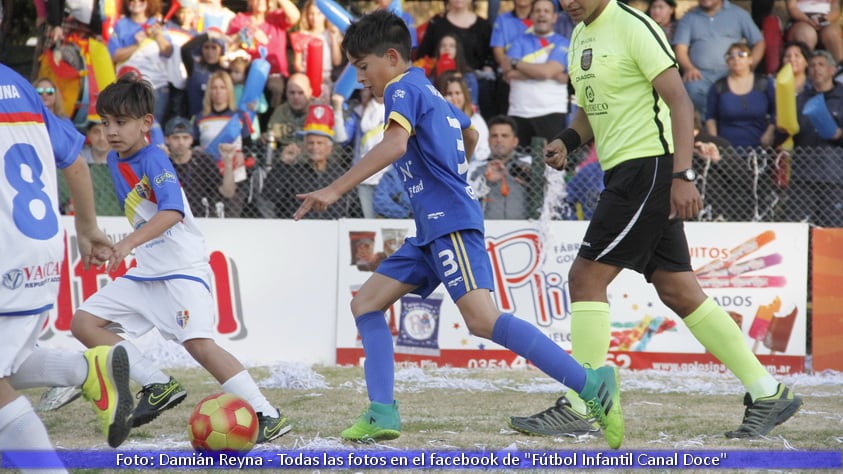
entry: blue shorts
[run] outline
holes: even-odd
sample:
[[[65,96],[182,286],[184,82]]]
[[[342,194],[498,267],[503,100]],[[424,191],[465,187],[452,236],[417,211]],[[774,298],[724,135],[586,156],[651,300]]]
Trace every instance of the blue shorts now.
[[[493,279],[490,261],[485,245],[485,238],[482,232],[475,230],[468,230],[455,232],[442,236],[423,246],[418,246],[406,241],[398,250],[379,265],[376,272],[404,283],[418,286],[411,292],[424,297],[429,296],[440,283],[444,283],[447,290],[454,302],[470,291],[480,288],[493,289]]]

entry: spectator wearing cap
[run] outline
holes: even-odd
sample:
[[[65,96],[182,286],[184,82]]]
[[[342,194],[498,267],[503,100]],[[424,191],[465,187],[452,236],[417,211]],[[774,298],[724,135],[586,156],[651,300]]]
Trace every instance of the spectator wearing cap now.
[[[744,42],[751,48],[750,58],[752,70],[756,67],[764,55],[765,43],[759,29],[754,22],[748,12],[726,0],[698,0],[698,6],[691,9],[678,21],[672,42],[681,69],[686,89],[696,109],[705,117],[707,94],[713,83],[727,74],[729,70],[723,54],[733,43]]]
[[[649,0],[647,13],[662,29],[669,42],[672,40],[676,26],[677,21],[676,14],[676,0]]]
[[[186,116],[193,117],[201,112],[204,97],[209,79],[212,74],[224,69],[221,60],[226,50],[226,38],[220,30],[211,28],[189,40],[181,48],[181,59],[187,74],[186,86],[187,104]]]
[[[163,25],[159,21],[162,9],[161,0],[128,0],[123,3],[122,15],[115,25],[113,33],[110,37],[107,46],[112,59],[119,67],[125,65],[135,67],[152,86],[155,91],[155,110],[153,116],[163,124],[169,102],[169,77],[165,59],[171,56],[173,52],[172,40],[164,31]]]
[[[555,33],[553,29],[556,19],[555,5],[552,0],[535,0],[530,17],[533,23],[532,29],[527,31],[515,40],[508,51],[509,62],[504,62],[503,70],[504,78],[510,86],[508,115],[514,117],[518,125],[519,144],[524,147],[530,146],[532,137],[543,137],[550,140],[557,134],[560,126],[564,124],[568,110],[568,77],[566,67],[567,63],[569,40]]]
[[[797,117],[800,131],[793,137],[795,146],[792,164],[787,216],[789,220],[804,221],[823,227],[843,227],[843,169],[840,165],[843,161],[843,84],[834,81],[836,62],[831,53],[824,50],[817,50],[812,53],[808,68],[811,87],[806,87],[797,95]],[[816,106],[811,112],[810,103]]]
[[[86,137],[85,144],[80,154],[85,159],[88,164],[107,164],[107,156],[111,149],[106,136],[105,129],[101,121],[98,119],[89,121],[86,126]]]
[[[263,188],[264,198],[275,204],[276,216],[282,218],[291,218],[300,204],[296,196],[327,186],[348,170],[335,155],[334,138],[334,112],[328,105],[313,105],[309,107],[303,130],[299,133],[304,137],[303,159],[289,164],[283,162],[273,167],[267,177]],[[354,217],[358,212],[351,207],[357,202],[353,193],[347,193],[324,212],[311,213],[314,219],[335,219],[345,217]]]
[[[301,134],[307,118],[308,111],[314,100],[309,78],[303,73],[295,73],[290,76],[286,86],[286,101],[274,109],[267,123],[267,128],[273,139],[277,141],[281,149],[281,160],[289,164],[301,155]],[[342,112],[342,97],[335,94],[332,98],[334,118],[334,133],[336,142],[343,143],[348,140],[348,135],[345,129],[345,122]]]
[[[165,125],[166,149],[184,191],[193,214],[198,217],[223,217],[217,213],[224,198],[229,199],[235,197],[236,187],[234,180],[233,164],[235,153],[234,145],[228,144],[220,144],[220,169],[212,156],[198,148],[193,147],[192,125],[186,118],[174,117]]]

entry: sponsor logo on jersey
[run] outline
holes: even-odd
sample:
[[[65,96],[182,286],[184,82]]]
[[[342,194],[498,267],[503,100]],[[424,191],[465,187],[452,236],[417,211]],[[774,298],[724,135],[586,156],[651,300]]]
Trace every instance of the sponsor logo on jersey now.
[[[393,92],[392,96],[392,100],[394,101],[398,99],[402,99],[405,97],[406,93],[403,89],[398,89]]]
[[[2,278],[2,285],[8,289],[15,290],[21,287],[28,288],[36,288],[54,282],[60,282],[61,266],[61,262],[48,262],[42,264],[27,266],[11,270],[5,273]]]
[[[447,282],[447,286],[453,288],[451,287],[455,287],[464,281],[462,276],[459,276],[459,277],[452,279]]]
[[[14,269],[9,271],[3,275],[2,282],[3,286],[11,290],[15,290],[19,288],[24,282],[24,276],[23,272],[19,269]]]
[[[156,186],[160,187],[166,182],[170,182],[174,183],[178,181],[175,175],[167,170],[163,170],[160,174],[154,178],[154,182]]]
[[[427,215],[427,219],[430,220],[436,220],[445,216],[445,212],[440,211],[438,212],[430,213]]]

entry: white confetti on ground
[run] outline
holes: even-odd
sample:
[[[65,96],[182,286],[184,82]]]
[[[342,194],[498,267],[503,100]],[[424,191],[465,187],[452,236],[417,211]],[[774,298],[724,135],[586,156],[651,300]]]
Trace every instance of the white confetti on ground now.
[[[324,376],[316,372],[308,365],[301,363],[279,363],[272,366],[270,375],[258,383],[259,386],[265,388],[274,388],[300,390],[325,389],[329,388]]]
[[[473,392],[491,392],[500,390],[495,381],[483,379],[475,379],[466,377],[469,369],[456,369],[452,368],[440,369],[434,369],[427,372],[419,368],[405,368],[395,372],[396,392],[409,393],[416,393],[431,389],[458,389]]]

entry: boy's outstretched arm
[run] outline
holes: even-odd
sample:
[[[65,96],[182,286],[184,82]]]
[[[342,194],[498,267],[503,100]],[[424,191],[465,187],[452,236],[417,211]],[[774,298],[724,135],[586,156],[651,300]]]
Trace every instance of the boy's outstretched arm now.
[[[409,136],[408,131],[394,121],[390,121],[387,129],[385,130],[383,140],[370,150],[359,162],[329,185],[325,187],[309,193],[299,194],[295,197],[303,201],[293,217],[295,221],[305,216],[311,209],[320,212],[324,211],[344,194],[352,189],[369,177],[400,158],[405,153]]]
[[[181,212],[174,210],[161,210],[154,215],[149,221],[128,235],[118,243],[114,245],[112,255],[109,260],[108,271],[115,271],[119,265],[133,249],[151,240],[160,236],[171,227],[183,219]]]

